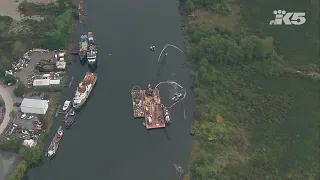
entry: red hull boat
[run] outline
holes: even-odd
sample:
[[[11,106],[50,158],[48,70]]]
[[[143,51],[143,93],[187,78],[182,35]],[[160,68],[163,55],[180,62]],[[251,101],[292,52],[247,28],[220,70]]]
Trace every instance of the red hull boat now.
[[[57,133],[57,135],[55,139],[55,143],[57,143],[62,139],[63,135],[63,130],[59,130]]]

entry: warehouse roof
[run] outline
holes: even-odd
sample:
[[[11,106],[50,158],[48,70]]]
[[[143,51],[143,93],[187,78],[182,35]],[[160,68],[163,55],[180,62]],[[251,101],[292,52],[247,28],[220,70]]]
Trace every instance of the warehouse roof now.
[[[21,106],[25,107],[38,108],[44,108],[48,102],[48,100],[31,99],[25,98],[24,98],[21,104]]]

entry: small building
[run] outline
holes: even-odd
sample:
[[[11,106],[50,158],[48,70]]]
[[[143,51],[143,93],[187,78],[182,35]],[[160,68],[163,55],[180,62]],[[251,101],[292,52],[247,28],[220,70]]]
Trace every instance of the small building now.
[[[47,100],[34,99],[30,99],[24,98],[20,106],[21,110],[23,113],[34,114],[45,114],[48,108],[49,101]]]
[[[43,86],[56,85],[60,85],[60,81],[61,83],[60,79],[36,79],[33,81],[33,85],[34,87],[39,86]]]

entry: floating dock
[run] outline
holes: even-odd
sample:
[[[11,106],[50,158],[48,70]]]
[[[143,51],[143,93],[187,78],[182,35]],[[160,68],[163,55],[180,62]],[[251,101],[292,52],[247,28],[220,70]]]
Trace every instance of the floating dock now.
[[[154,88],[151,96],[146,95],[146,90],[142,90],[140,91],[142,96],[143,102],[143,107],[145,116],[145,120],[146,128],[149,129],[165,128],[166,125],[165,124],[163,113],[163,107],[161,103],[161,99],[160,97],[159,90],[156,88],[155,90]]]

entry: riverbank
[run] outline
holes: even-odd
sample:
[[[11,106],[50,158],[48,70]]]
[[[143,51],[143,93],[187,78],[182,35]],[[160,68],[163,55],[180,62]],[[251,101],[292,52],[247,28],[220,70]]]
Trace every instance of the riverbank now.
[[[194,90],[197,103],[192,133],[195,140],[187,174],[184,180],[195,179],[261,179],[318,179],[317,170],[320,166],[317,155],[319,151],[314,145],[319,143],[317,124],[320,117],[318,96],[318,87],[317,76],[319,72],[318,51],[315,47],[319,46],[318,35],[314,30],[319,19],[312,15],[312,21],[301,28],[274,27],[269,25],[270,18],[274,7],[279,7],[279,1],[266,2],[247,0],[202,3],[198,1],[189,0],[183,1],[182,12],[183,10],[188,59],[188,67],[193,70]],[[297,11],[315,14],[317,10],[311,7],[316,6],[314,1],[307,5],[297,1],[291,2]],[[298,72],[299,71],[313,72],[312,77]],[[301,37],[301,42],[297,37]]]
[[[47,12],[41,12],[46,18],[39,22],[35,22],[28,28],[34,28],[38,26],[42,28],[39,32],[39,29],[35,30],[38,34],[34,38],[33,34],[23,34],[19,36],[23,39],[26,37],[31,36],[30,38],[35,40],[33,47],[38,44],[43,48],[48,49],[67,49],[71,41],[72,23],[72,10],[71,1],[62,1],[58,0],[55,5],[51,3],[38,5],[27,2],[23,2],[28,6],[28,15],[38,14],[38,10],[45,8]],[[33,165],[38,163],[41,159],[42,154],[44,149],[44,141],[46,137],[49,132],[53,122],[54,114],[60,98],[60,90],[46,88],[45,92],[50,101],[48,110],[44,116],[40,117],[40,121],[42,122],[43,131],[40,136],[35,147],[27,148],[29,147],[21,147],[19,151],[19,158],[20,160],[17,166],[11,173],[9,176],[9,180],[18,180],[22,178],[29,167]],[[49,20],[51,24],[50,28],[45,30],[41,26],[45,23]],[[65,83],[65,77],[61,83],[61,84]],[[29,92],[32,89],[24,89]],[[6,71],[6,66],[2,69]],[[16,141],[14,140],[7,140],[10,141]],[[42,33],[41,30],[44,30]]]

